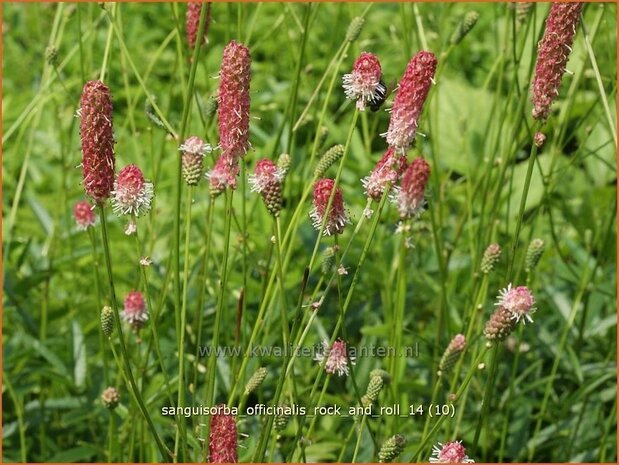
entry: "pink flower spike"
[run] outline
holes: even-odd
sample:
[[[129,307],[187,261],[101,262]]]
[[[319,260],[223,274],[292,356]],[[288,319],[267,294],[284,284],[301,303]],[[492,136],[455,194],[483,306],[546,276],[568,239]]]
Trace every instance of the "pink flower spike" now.
[[[220,145],[224,154],[236,158],[244,156],[249,147],[249,128],[251,61],[249,49],[245,46],[233,40],[225,47],[219,74],[220,81],[218,95],[218,123],[220,139]]]
[[[145,180],[142,171],[135,165],[131,164],[123,168],[118,174],[115,181],[112,202],[114,212],[124,215],[132,215],[137,217],[149,211],[151,207],[151,203],[154,195],[153,184]]]
[[[322,342],[323,349],[322,353],[318,354],[315,359],[322,364],[326,357],[326,362],[324,366],[325,370],[328,374],[336,374],[339,376],[348,376],[349,372],[347,352],[347,347],[345,342],[339,339],[334,342],[330,348],[328,343],[326,340]],[[351,364],[354,364],[354,358],[350,357]]]
[[[356,100],[356,104],[359,110],[363,111],[366,105],[380,105],[385,98],[386,94],[386,88],[382,80],[382,72],[380,63],[377,57],[373,53],[362,52],[353,65],[352,72],[343,76],[343,86],[347,99]]]
[[[538,53],[535,70],[535,75],[532,85],[532,102],[534,106],[532,113],[534,119],[544,121],[548,117],[552,103],[558,95],[561,82],[569,57],[572,45],[583,7],[583,3],[555,2],[551,4],[549,15],[546,20],[544,34],[538,45]]]
[[[386,136],[387,143],[400,151],[405,151],[410,148],[415,138],[419,120],[423,107],[431,86],[438,61],[433,53],[426,51],[420,51],[409,62],[396,94],[393,105],[389,127]]]
[[[83,88],[78,113],[80,120],[80,134],[82,153],[82,165],[83,183],[86,193],[96,203],[103,203],[110,195],[113,188],[115,164],[114,144],[112,114],[113,110],[109,88],[100,81],[87,81]]]
[[[391,182],[392,188],[400,178],[406,168],[407,161],[405,155],[401,153],[397,153],[393,147],[389,147],[377,164],[370,175],[362,179],[362,183],[369,198],[379,202],[387,185]]]
[[[405,219],[417,216],[423,211],[425,201],[424,199],[426,187],[430,173],[430,166],[423,158],[419,157],[410,164],[404,173],[400,186],[393,198],[397,204],[401,218]]]
[[[76,203],[73,210],[74,216],[77,226],[78,230],[86,230],[95,224],[95,214],[93,210],[94,207],[87,201],[83,200]]]
[[[251,191],[261,193],[270,185],[274,183],[281,183],[283,177],[283,173],[271,159],[262,159],[257,162],[254,174],[248,175],[248,180],[251,187]]]
[[[144,299],[142,295],[139,291],[131,291],[126,296],[124,302],[124,309],[121,313],[122,318],[130,324],[136,330],[142,327],[144,323],[148,320],[148,313]]]
[[[228,153],[224,152],[216,162],[212,170],[205,175],[209,180],[211,195],[216,196],[222,193],[227,188],[236,189],[236,178],[239,173],[239,164],[238,159],[232,156]]]
[[[325,214],[327,217],[323,231],[323,235],[341,234],[346,224],[350,222],[344,206],[342,191],[338,186],[332,200],[330,212],[326,213],[327,208],[334,186],[334,180],[327,178],[318,180],[314,186],[313,199],[313,208],[310,213],[313,225],[316,230],[320,230]]]
[[[443,444],[439,443],[433,446],[432,455],[429,461],[432,463],[476,463],[466,455],[466,449],[462,446],[461,441],[453,441]]]
[[[530,322],[534,322],[530,315],[536,312],[535,303],[535,299],[528,287],[524,286],[512,287],[511,282],[507,288],[500,290],[499,295],[497,298],[496,306],[503,307],[511,313],[511,318],[515,320],[517,324],[522,319],[523,323]]]
[[[238,463],[238,442],[236,421],[234,415],[227,415],[223,413],[216,413],[210,417],[210,428],[208,448],[210,463]]]
[[[202,2],[188,2],[186,16],[186,33],[188,45],[190,49],[194,49],[196,43],[200,17]],[[207,2],[205,7],[207,8],[202,44],[206,43],[206,39],[208,31],[211,15],[211,2]]]

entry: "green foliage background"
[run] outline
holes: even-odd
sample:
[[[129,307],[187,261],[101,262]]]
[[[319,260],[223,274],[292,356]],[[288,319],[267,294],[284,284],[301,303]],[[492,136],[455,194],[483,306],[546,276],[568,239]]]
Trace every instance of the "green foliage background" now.
[[[98,307],[89,234],[75,230],[71,210],[82,197],[77,109],[83,81],[98,78],[108,35],[108,21],[98,4],[3,4],[2,70],[3,348],[3,461],[57,461],[105,461],[110,414],[97,399],[105,387],[99,343]],[[616,150],[601,98],[609,101],[612,121],[616,121],[616,4],[588,4],[584,13],[604,92],[602,96],[579,29],[561,94],[544,132],[549,136],[535,165],[515,261],[521,280],[525,248],[533,237],[543,238],[547,249],[530,281],[538,302],[535,323],[518,332],[529,347],[514,366],[514,352],[503,350],[497,373],[493,401],[476,460],[498,461],[501,438],[506,438],[503,461],[526,461],[527,447],[537,444],[536,461],[616,461]],[[537,4],[513,37],[514,11],[509,4],[374,4],[339,73],[348,72],[359,51],[371,51],[380,57],[386,82],[393,86],[423,41],[442,59],[454,27],[465,12],[473,8],[481,14],[477,26],[449,55],[421,123],[417,147],[408,155],[423,154],[433,167],[427,212],[415,223],[407,277],[407,309],[402,329],[406,345],[419,344],[420,356],[409,360],[397,394],[408,403],[429,403],[437,360],[452,335],[463,330],[478,282],[480,253],[493,240],[505,249],[479,314],[482,323],[492,311],[495,293],[508,284],[505,280],[530,149],[532,122],[528,97],[523,110],[526,123],[516,126],[519,96],[528,91],[535,48],[549,5]],[[214,4],[213,19],[199,65],[189,131],[217,144],[215,116],[205,116],[206,101],[214,94],[223,46],[233,38],[248,43],[252,54],[251,152],[246,157],[249,172],[257,159],[290,152],[293,169],[285,187],[284,226],[299,199],[311,168],[309,157],[326,85],[296,131],[290,131],[344,38],[351,18],[363,12],[367,4],[312,4],[299,82],[294,80],[307,4]],[[156,196],[153,213],[139,222],[144,254],[154,261],[148,271],[150,292],[164,304],[160,323],[161,347],[171,378],[178,371],[172,294],[165,280],[171,235],[178,144],[146,117],[144,93],[113,35],[106,81],[113,93],[117,167],[136,162],[155,184]],[[132,59],[173,128],[180,125],[189,53],[184,42],[184,4],[121,4],[115,12]],[[391,206],[381,221],[346,320],[349,344],[356,346],[384,345],[390,340],[399,236],[394,235],[397,213]],[[258,198],[247,190],[248,232],[245,243],[235,217],[231,255],[231,274],[222,345],[232,345],[236,302],[245,279],[246,310],[242,333],[247,338],[260,302],[266,274],[272,266],[271,219]],[[223,200],[216,201],[212,261],[204,308],[196,308],[209,188],[203,183],[193,193],[188,342],[190,354],[210,340],[223,235]],[[366,203],[360,182],[384,152],[389,113],[382,111],[361,117],[342,176],[344,196],[355,224]],[[128,392],[121,388],[123,399],[113,431],[122,444],[121,460],[157,460],[156,450]],[[135,242],[123,234],[123,221],[110,213],[116,292],[120,298],[141,284]],[[308,461],[335,461],[352,422],[351,418],[321,417],[306,453]],[[308,218],[299,230],[285,282],[289,300],[294,302],[316,235]],[[151,362],[143,377],[143,394],[163,437],[174,437],[174,421],[157,414],[167,400],[158,364]],[[337,84],[324,121],[327,133],[320,152],[346,138],[353,108]],[[486,376],[474,376],[458,430],[464,445],[473,438]],[[337,314],[337,294],[332,291],[320,310],[308,343],[315,344],[330,336]],[[254,401],[270,402],[281,367],[277,358],[250,361],[246,379],[259,365],[269,367],[269,376]],[[539,435],[531,436],[555,356],[561,350],[561,360]],[[238,427],[245,435],[240,460],[251,460],[260,426],[258,418],[245,418]],[[355,404],[350,380],[334,379],[326,393],[325,403]],[[408,459],[422,437],[423,419],[411,418],[398,424],[409,443],[401,459]],[[319,366],[312,360],[300,359],[295,376],[302,399],[314,381]],[[261,345],[279,344],[279,309],[273,305]],[[364,231],[353,242],[342,285],[347,289],[365,239]],[[57,36],[58,67],[48,65],[45,54],[56,17],[62,33]],[[363,390],[370,370],[383,365],[379,359],[361,359],[354,370]],[[219,362],[219,398],[224,401],[229,388],[231,360]],[[558,343],[575,301],[577,314],[563,350]],[[371,426],[381,441],[392,428],[392,419],[378,419]],[[373,442],[364,436],[358,460],[374,460]],[[199,342],[193,316],[199,310],[205,317],[203,337]],[[287,114],[288,100],[295,88],[299,91],[293,119]],[[448,318],[436,344],[437,317],[443,308]],[[284,454],[295,432],[290,426],[282,441]],[[241,195],[236,192],[235,213],[241,210]],[[439,256],[445,258],[446,274],[441,273]]]

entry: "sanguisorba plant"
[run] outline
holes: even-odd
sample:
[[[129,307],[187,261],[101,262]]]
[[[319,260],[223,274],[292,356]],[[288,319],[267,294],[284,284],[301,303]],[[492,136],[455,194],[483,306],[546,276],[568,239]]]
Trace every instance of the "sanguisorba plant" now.
[[[536,275],[544,250],[561,250],[533,226],[523,247],[525,222],[542,223],[543,207],[524,215],[539,150],[550,140],[556,152],[561,146],[550,123],[584,8],[582,3],[552,3],[530,66],[530,96],[509,79],[521,79],[520,61],[533,34],[540,9],[518,5],[506,23],[506,47],[490,65],[482,96],[495,92],[495,105],[486,132],[473,143],[465,139],[471,120],[462,121],[462,152],[471,144],[480,159],[494,142],[507,158],[495,161],[499,171],[475,158],[470,174],[441,160],[442,119],[451,120],[444,98],[454,90],[449,62],[489,19],[477,11],[459,12],[457,27],[446,36],[430,30],[419,5],[402,5],[402,56],[380,56],[385,47],[373,40],[357,42],[370,6],[344,30],[332,32],[336,49],[326,63],[311,62],[318,5],[306,5],[302,15],[286,25],[289,7],[267,32],[258,27],[265,9],[229,4],[226,16],[217,4],[190,2],[183,17],[177,4],[170,7],[175,23],[153,60],[155,64],[175,43],[180,78],[171,84],[169,102],[157,106],[149,87],[158,76],[153,66],[143,73],[124,37],[119,6],[103,6],[110,27],[99,80],[84,83],[78,109],[83,193],[67,214],[72,227],[91,239],[97,310],[92,316],[99,329],[104,386],[97,388],[96,401],[106,414],[108,432],[104,455],[107,460],[206,461],[213,463],[332,460],[349,461],[464,463],[499,458],[509,449],[516,381],[537,371],[519,372],[524,336],[535,335],[550,317],[548,293]],[[526,445],[530,461],[545,437],[541,429],[549,411],[562,356],[588,283],[583,277],[583,287],[550,358],[553,366],[533,407],[533,431]],[[138,101],[145,98],[152,158],[143,157],[141,145],[133,164],[115,156],[114,121],[122,138],[141,124],[134,111]],[[264,64],[291,64],[268,55],[271,34],[284,24],[300,46],[290,73],[270,72]],[[369,359],[354,353],[357,347],[387,342],[395,355]],[[357,409],[334,421],[312,410],[330,403]],[[138,246],[130,260],[139,277],[130,276],[114,258],[130,243]],[[111,93],[127,97],[127,123],[119,130]],[[425,353],[417,360],[402,354],[412,335],[422,340]],[[50,47],[47,57],[63,84],[72,85],[58,67],[60,48]],[[121,47],[120,75],[108,72],[115,39]],[[284,346],[284,356],[255,355],[254,346]],[[80,41],[81,84],[89,75],[89,55]],[[254,419],[244,409],[262,405],[279,409]],[[523,158],[526,175],[504,182]],[[130,71],[135,74],[144,95],[132,96]],[[156,160],[156,126],[162,126],[161,160]],[[314,342],[318,350],[307,360],[297,351]],[[177,120],[178,94],[183,96],[178,134],[169,122]],[[175,173],[178,180],[175,200],[165,190]],[[382,406],[400,407],[402,415],[386,415]],[[157,408],[177,407],[173,421]],[[113,237],[109,211],[121,226]],[[517,95],[519,112],[503,99]],[[499,401],[503,431],[495,430]],[[308,92],[304,87],[315,78],[319,84]],[[496,188],[496,205],[485,206]],[[19,423],[24,451],[26,425]],[[235,351],[221,350],[222,343],[235,345]],[[420,405],[407,416],[410,400]],[[498,287],[496,302],[487,296]],[[120,76],[126,86],[115,91]],[[166,168],[176,160],[177,173]],[[588,322],[583,316],[581,337]]]

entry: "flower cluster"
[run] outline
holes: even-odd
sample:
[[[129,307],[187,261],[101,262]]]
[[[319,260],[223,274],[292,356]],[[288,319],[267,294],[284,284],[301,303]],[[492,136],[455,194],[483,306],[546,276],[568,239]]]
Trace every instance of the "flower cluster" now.
[[[325,370],[328,374],[336,374],[339,376],[348,376],[349,372],[347,349],[346,343],[340,339],[337,339],[330,347],[327,341],[322,341],[323,351],[314,358],[321,363],[325,362],[324,366]],[[350,356],[350,362],[354,365],[354,358]]]
[[[194,49],[197,39],[202,2],[188,2],[186,16],[186,35],[188,44],[190,49]],[[211,16],[211,2],[207,2],[205,6],[207,10],[206,15],[202,43],[205,43]]]
[[[528,287],[524,286],[512,287],[511,282],[507,288],[500,290],[497,302],[495,305],[507,309],[511,314],[511,318],[518,322],[522,319],[525,324],[526,321],[533,322],[531,316],[535,311],[535,299]]]
[[[386,136],[387,143],[399,151],[405,151],[409,149],[415,138],[419,119],[433,79],[437,63],[437,59],[433,53],[426,51],[420,51],[409,62],[396,94],[391,112],[390,124]]]
[[[565,72],[576,30],[579,23],[583,4],[579,3],[558,2],[552,4],[545,25],[544,35],[538,45],[538,53],[535,70],[535,74],[532,86],[532,102],[534,106],[532,113],[534,120],[544,120],[548,117],[552,103],[558,95],[562,77]]]
[[[245,46],[233,40],[225,47],[219,74],[220,82],[218,93],[218,124],[220,140],[220,146],[223,152],[211,172],[207,174],[210,184],[211,195],[215,196],[221,193],[227,188],[236,189],[236,178],[239,172],[239,158],[245,154],[249,147],[249,127],[251,60],[249,49]]]
[[[204,155],[208,152],[212,152],[212,147],[197,136],[189,136],[179,148],[182,153],[181,161],[182,163],[182,172],[185,182],[189,185],[197,185],[202,176]]]
[[[87,81],[83,88],[78,113],[80,120],[80,134],[82,154],[82,165],[83,183],[86,193],[95,203],[102,203],[109,197],[113,188],[114,180],[115,162],[112,111],[112,104],[109,89],[102,81]]]
[[[238,444],[236,420],[234,416],[221,413],[216,413],[210,417],[210,429],[208,446],[209,460],[210,463],[238,463]]]
[[[386,88],[382,80],[382,72],[380,63],[375,54],[364,52],[356,60],[353,67],[352,72],[343,76],[343,87],[345,91],[346,97],[352,100],[356,100],[356,107],[363,111],[368,104],[372,107],[379,105],[384,101],[386,94]]]
[[[350,222],[348,215],[344,206],[343,197],[341,189],[337,187],[334,194],[332,195],[335,184],[334,180],[327,177],[316,182],[314,186],[313,197],[313,208],[310,214],[315,229],[320,230],[324,221],[323,235],[341,234],[346,224]],[[330,207],[329,212],[327,213],[330,197],[333,197]]]
[[[121,313],[122,318],[130,324],[135,331],[139,330],[148,319],[148,312],[145,301],[141,292],[137,291],[131,291],[126,296],[124,302],[124,309]]]
[[[365,177],[362,181],[363,186],[368,197],[376,201],[380,200],[387,186],[393,186],[399,180],[406,168],[407,160],[405,155],[396,151],[393,147],[389,147],[377,164],[369,176]]]
[[[94,225],[95,223],[95,214],[93,210],[93,206],[87,201],[83,200],[78,202],[74,205],[73,212],[75,221],[78,229],[81,230],[85,230]]]
[[[425,192],[430,173],[430,166],[423,158],[419,157],[414,159],[403,174],[400,186],[394,196],[394,200],[397,204],[400,215],[402,219],[411,218],[419,215],[423,210],[425,199]]]
[[[282,182],[284,175],[283,171],[272,161],[268,159],[260,159],[256,165],[254,174],[250,175],[248,179],[252,191],[260,193],[267,208],[272,215],[278,216],[282,206]]]
[[[131,164],[121,169],[115,180],[112,202],[114,212],[124,215],[130,215],[137,217],[149,211],[151,207],[151,203],[154,195],[152,183],[145,180],[142,171],[135,165]]]
[[[432,455],[429,460],[432,463],[474,463],[474,460],[470,459],[466,454],[466,450],[464,446],[462,446],[461,441],[451,441],[443,444],[439,443],[433,446]]]

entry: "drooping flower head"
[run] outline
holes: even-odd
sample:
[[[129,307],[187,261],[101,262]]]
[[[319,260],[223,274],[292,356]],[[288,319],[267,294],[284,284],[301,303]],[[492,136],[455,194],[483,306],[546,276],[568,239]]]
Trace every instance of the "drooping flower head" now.
[[[113,188],[115,165],[114,145],[111,96],[108,87],[100,81],[87,81],[83,88],[78,113],[80,120],[80,134],[82,154],[82,165],[83,183],[86,194],[96,203],[102,203],[109,197]]]
[[[202,176],[203,166],[203,159],[205,154],[212,151],[212,147],[197,136],[189,136],[179,148],[182,152],[182,172],[185,182],[189,185],[197,185]]]
[[[429,461],[432,463],[474,463],[474,460],[470,459],[466,454],[466,449],[462,446],[461,441],[452,441],[443,444],[439,443],[433,446],[432,456],[431,456]]]
[[[248,47],[233,40],[225,47],[219,74],[220,81],[218,95],[218,123],[220,139],[220,145],[224,153],[236,158],[244,156],[249,147],[249,122],[250,100],[251,57]]]
[[[323,232],[324,235],[341,234],[346,224],[350,222],[349,218],[344,206],[342,191],[338,186],[335,191],[329,212],[327,215],[327,207],[335,184],[333,179],[325,178],[317,181],[314,186],[313,199],[313,203],[314,207],[310,213],[314,228],[319,231],[326,215],[327,216]]]
[[[500,291],[496,305],[504,308],[511,313],[511,318],[519,322],[521,318],[525,324],[527,322],[525,321],[534,322],[530,315],[536,312],[535,303],[535,299],[528,287],[524,286],[512,287],[511,282],[507,288],[500,290]]]
[[[377,164],[369,176],[362,179],[362,183],[369,198],[379,202],[387,185],[394,186],[401,176],[406,168],[407,161],[405,155],[396,151],[393,147],[389,147]]]
[[[200,17],[202,2],[188,2],[186,16],[186,31],[187,41],[190,49],[194,48],[196,43]],[[201,44],[205,43],[209,26],[211,15],[211,2],[207,2],[205,6],[207,9],[205,21],[203,38]]]
[[[532,102],[534,106],[532,113],[534,120],[544,120],[548,117],[552,103],[558,95],[562,77],[565,72],[571,49],[583,6],[582,3],[557,2],[551,4],[550,11],[546,21],[544,34],[538,45],[538,53],[535,70],[535,75],[532,85]]]
[[[426,187],[430,173],[430,166],[423,158],[419,157],[414,159],[403,174],[400,186],[393,199],[396,201],[401,218],[405,219],[419,215],[423,210],[425,200],[424,199]]]
[[[142,172],[135,164],[131,164],[121,169],[114,183],[113,200],[112,198],[113,210],[117,213],[124,215],[130,215],[137,217],[149,211],[154,194],[152,183],[145,180]]]
[[[93,210],[93,206],[87,201],[83,200],[76,203],[73,208],[74,218],[76,222],[77,228],[80,230],[85,230],[94,225],[95,223],[95,214]]]
[[[141,292],[137,291],[131,291],[126,296],[124,302],[124,309],[121,313],[122,318],[126,321],[136,330],[140,329],[148,319],[148,312],[145,301]]]
[[[209,187],[211,195],[215,197],[224,192],[226,188],[236,189],[237,182],[236,179],[239,173],[239,159],[225,152],[220,155],[212,170],[205,175],[209,180]]]
[[[354,64],[352,72],[343,76],[343,86],[347,99],[356,100],[356,105],[359,110],[364,111],[366,104],[372,106],[381,104],[384,100],[386,95],[386,88],[382,80],[382,72],[380,63],[375,54],[364,52],[357,58]]]
[[[282,205],[282,181],[284,177],[284,173],[274,162],[269,159],[262,159],[257,162],[254,174],[251,174],[248,179],[252,191],[260,193],[269,212],[275,216],[279,215]]]
[[[236,421],[234,416],[222,413],[216,413],[210,417],[210,428],[208,448],[210,463],[238,463],[238,442]]]
[[[400,151],[405,151],[409,149],[415,139],[418,122],[436,70],[437,60],[433,53],[426,51],[420,51],[409,62],[396,94],[393,105],[389,127],[386,136],[387,143]]]
[[[348,359],[350,358],[351,363],[354,364],[354,357],[347,357],[347,347],[345,342],[338,338],[330,347],[326,340],[322,342],[323,349],[322,352],[316,355],[315,360],[319,361],[322,364],[326,360],[324,365],[325,371],[329,374],[336,374],[339,376],[348,376],[349,372]]]

